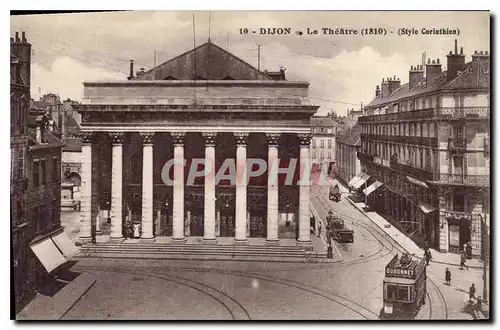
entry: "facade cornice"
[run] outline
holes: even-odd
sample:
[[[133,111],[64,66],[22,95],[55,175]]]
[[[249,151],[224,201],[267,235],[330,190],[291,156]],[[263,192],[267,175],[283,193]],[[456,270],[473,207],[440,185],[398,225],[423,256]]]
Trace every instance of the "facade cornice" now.
[[[116,87],[139,86],[162,86],[169,87],[204,86],[216,86],[233,87],[256,86],[283,87],[302,87],[307,88],[310,82],[302,81],[265,80],[129,80],[127,81],[92,81],[83,83],[84,87]]]

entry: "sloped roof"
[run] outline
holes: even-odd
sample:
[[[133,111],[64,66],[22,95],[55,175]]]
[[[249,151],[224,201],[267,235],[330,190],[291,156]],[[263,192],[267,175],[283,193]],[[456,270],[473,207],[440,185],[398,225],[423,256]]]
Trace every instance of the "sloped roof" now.
[[[81,129],[80,125],[76,122],[75,118],[71,115],[67,115],[66,118],[66,126],[67,132],[69,136],[77,134],[81,131]]]
[[[140,76],[132,78],[134,80],[163,80],[167,79],[182,80],[193,80],[195,76],[196,79],[205,80],[270,80],[272,78],[267,75],[243,60],[221,48],[210,41],[169,60],[144,73]]]
[[[434,81],[427,85],[425,81],[425,77],[420,81],[409,91],[409,84],[407,83],[403,85],[386,98],[375,98],[365,107],[370,107],[387,104],[391,103],[403,98],[431,92],[438,90],[450,89],[479,88],[490,88],[490,58],[488,57],[476,59],[465,64],[464,70],[459,73],[456,78],[447,81],[447,71],[441,72]]]
[[[337,137],[336,141],[339,143],[348,145],[353,146],[361,146],[361,125],[357,122],[347,133],[341,136]]]

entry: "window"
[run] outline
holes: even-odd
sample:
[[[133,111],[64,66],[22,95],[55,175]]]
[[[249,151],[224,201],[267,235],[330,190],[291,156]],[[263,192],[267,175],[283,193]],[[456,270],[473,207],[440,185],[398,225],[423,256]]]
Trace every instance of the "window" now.
[[[11,178],[11,182],[14,178],[14,166],[15,152],[15,148],[11,148],[11,176],[10,174]]]
[[[332,148],[332,140],[328,140],[328,148]]]
[[[24,176],[24,148],[22,148],[19,150],[18,161],[18,178],[23,178]]]
[[[322,139],[321,138],[320,143],[321,148],[324,148],[324,140]]]
[[[40,184],[39,180],[40,170],[40,162],[37,160],[33,162],[33,186],[36,188],[38,188]]]
[[[58,163],[58,159],[57,157],[53,157],[52,160],[52,172],[51,174],[52,178],[52,182],[59,182],[60,176]]]
[[[400,286],[396,285],[386,284],[386,299],[404,301],[409,301],[409,286]]]
[[[41,163],[42,180],[42,184],[45,185],[47,184],[47,172],[46,163],[47,163],[46,159],[42,159],[40,165]]]

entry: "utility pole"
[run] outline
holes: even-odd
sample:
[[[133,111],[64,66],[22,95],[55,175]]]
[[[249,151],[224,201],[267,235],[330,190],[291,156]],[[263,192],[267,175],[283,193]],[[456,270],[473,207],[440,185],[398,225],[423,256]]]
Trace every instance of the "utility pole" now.
[[[489,243],[488,240],[486,218],[486,213],[483,218],[483,216],[481,216],[482,232],[483,260],[483,303],[487,303],[488,300],[487,295],[487,273],[488,259],[489,261],[488,254]]]
[[[257,45],[258,47],[258,69],[260,72],[260,54],[261,46],[263,46],[259,44]]]

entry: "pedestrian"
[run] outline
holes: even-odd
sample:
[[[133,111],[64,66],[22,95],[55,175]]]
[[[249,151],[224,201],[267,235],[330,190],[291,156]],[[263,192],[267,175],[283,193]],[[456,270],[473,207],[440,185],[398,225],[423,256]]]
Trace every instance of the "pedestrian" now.
[[[461,258],[460,269],[463,270],[464,265],[468,271],[468,266],[466,264],[466,258],[465,253],[462,253],[461,256]]]
[[[91,227],[91,242],[92,244],[96,244],[96,227],[97,226],[93,225]]]
[[[467,244],[466,251],[467,255],[467,259],[472,259],[472,246],[470,240]]]
[[[318,237],[322,237],[321,236],[322,225],[321,222],[318,222]]]
[[[447,285],[452,285],[450,284],[451,282],[451,272],[448,267],[447,269],[446,267],[445,276],[445,281]]]
[[[427,249],[424,254],[426,262],[426,265],[429,265],[429,263],[432,258],[432,257],[431,253],[429,249]]]
[[[469,301],[472,302],[472,299],[476,297],[475,296],[476,291],[474,283],[472,283],[471,287],[469,289]]]

